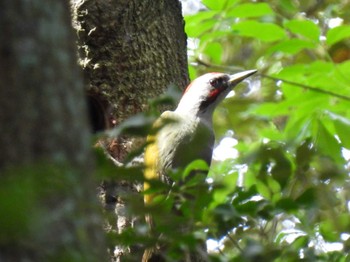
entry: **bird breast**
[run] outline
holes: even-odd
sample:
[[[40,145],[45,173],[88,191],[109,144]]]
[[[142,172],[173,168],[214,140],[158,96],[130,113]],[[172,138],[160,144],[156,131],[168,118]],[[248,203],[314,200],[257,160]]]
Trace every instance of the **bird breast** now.
[[[160,130],[157,137],[157,144],[159,155],[157,166],[157,168],[160,173],[166,173],[166,171],[172,168],[183,168],[196,159],[202,159],[210,165],[214,141],[214,135],[211,126],[205,123],[198,117],[192,118],[168,111],[162,114],[161,119],[167,123]]]

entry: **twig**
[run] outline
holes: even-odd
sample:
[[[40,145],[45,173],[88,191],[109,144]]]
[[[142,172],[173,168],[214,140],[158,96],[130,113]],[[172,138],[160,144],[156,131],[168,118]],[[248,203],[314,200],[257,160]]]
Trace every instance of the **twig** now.
[[[350,101],[350,97],[336,93],[322,89],[323,88],[314,87],[299,83],[298,83],[291,81],[282,79],[267,75],[263,74],[260,74],[260,76],[276,81],[281,81],[288,84],[306,89],[312,91],[336,97],[343,100]],[[233,71],[238,71],[243,70],[242,68],[234,66],[225,66],[214,64],[208,63],[197,58],[195,61],[196,62],[200,65],[207,67],[217,68],[223,70],[228,71],[226,70]]]
[[[217,68],[218,69],[226,71],[228,70],[231,71],[240,71],[245,70],[241,67],[235,66],[226,66],[215,64],[208,63],[198,58],[195,61],[196,63],[205,67]]]
[[[304,84],[298,83],[291,81],[278,78],[263,74],[259,74],[263,77],[276,81],[281,81],[288,84],[299,87],[316,92],[325,94],[333,96],[347,101],[350,101],[350,97],[339,94],[329,91],[316,87],[309,86]]]
[[[243,250],[239,245],[237,241],[232,238],[230,234],[227,234],[228,239],[232,242],[237,249],[238,249],[242,254]]]

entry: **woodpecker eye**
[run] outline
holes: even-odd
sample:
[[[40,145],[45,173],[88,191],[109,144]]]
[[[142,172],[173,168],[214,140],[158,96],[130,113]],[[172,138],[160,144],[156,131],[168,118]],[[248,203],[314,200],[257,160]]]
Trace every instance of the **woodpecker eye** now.
[[[228,77],[224,76],[220,76],[222,77],[215,78],[210,80],[209,82],[212,87],[217,88],[221,88],[225,87],[227,83]]]

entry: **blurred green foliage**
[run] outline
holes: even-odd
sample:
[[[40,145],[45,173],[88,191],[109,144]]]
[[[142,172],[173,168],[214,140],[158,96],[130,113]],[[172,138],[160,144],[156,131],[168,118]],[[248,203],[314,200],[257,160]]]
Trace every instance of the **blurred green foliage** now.
[[[0,244],[3,257],[8,256],[11,261],[18,260],[28,257],[27,261],[96,261],[96,257],[92,256],[91,249],[91,237],[87,233],[87,228],[95,224],[101,223],[100,216],[95,213],[98,207],[97,203],[85,188],[77,186],[81,184],[79,172],[65,164],[50,164],[41,160],[35,164],[29,164],[18,167],[11,167],[1,172],[2,179],[0,186]],[[88,217],[82,214],[90,213]]]
[[[213,212],[219,208],[221,213],[214,215],[214,226],[207,232],[216,232],[211,237],[217,241],[220,252],[216,250],[218,261],[344,261],[348,259],[350,229],[349,216],[349,173],[348,169],[350,128],[350,27],[349,23],[350,5],[349,1],[237,1],[218,1],[202,0],[207,9],[186,18],[186,29],[192,49],[190,53],[190,70],[192,78],[210,70],[230,72],[238,70],[258,68],[260,75],[250,81],[246,87],[242,85],[236,88],[235,95],[225,101],[215,114],[216,132],[219,139],[230,129],[238,143],[235,147],[238,151],[238,157],[214,165],[222,166],[219,172],[212,168],[213,183],[222,182],[225,189],[219,189],[214,195],[227,194],[216,198],[209,205]],[[234,178],[222,181],[226,175]],[[232,214],[224,216],[222,212]]]
[[[350,5],[348,1],[285,0],[279,1],[201,0],[206,8],[195,14],[185,17],[190,61],[189,69],[192,79],[206,72],[219,71],[232,73],[241,70],[258,68],[259,74],[236,88],[235,95],[227,99],[215,112],[214,121],[218,141],[230,133],[237,143],[234,147],[238,152],[237,156],[226,155],[224,159],[214,159],[207,182],[199,181],[195,184],[181,184],[170,189],[155,185],[156,190],[165,194],[159,201],[160,205],[156,209],[132,211],[142,216],[149,211],[157,220],[155,237],[149,237],[144,223],[120,235],[117,240],[129,245],[140,243],[151,245],[158,241],[168,245],[167,259],[175,262],[182,251],[197,250],[202,243],[208,240],[211,261],[348,261],[350,244],[350,196],[349,192],[350,124]],[[182,232],[175,227],[180,224],[189,225],[190,230]],[[199,163],[190,165],[192,169],[203,168]]]

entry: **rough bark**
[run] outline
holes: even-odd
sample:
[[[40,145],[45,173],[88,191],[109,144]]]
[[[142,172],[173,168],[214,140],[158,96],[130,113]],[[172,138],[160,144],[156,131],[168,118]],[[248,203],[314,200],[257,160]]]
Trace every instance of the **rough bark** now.
[[[117,123],[138,112],[145,110],[149,99],[163,93],[165,88],[170,84],[174,84],[183,89],[188,82],[186,44],[186,39],[179,1],[169,0],[104,0],[100,1],[92,0],[76,2],[76,26],[79,38],[81,63],[84,67],[89,93],[96,93],[106,100],[112,108],[111,112]]]
[[[96,191],[92,176],[91,137],[87,117],[82,78],[76,62],[76,52],[68,2],[39,0],[32,1],[16,0],[5,0],[0,2],[0,126],[1,130],[0,143],[0,222],[1,231],[0,244],[0,261],[102,261],[105,253],[104,241],[99,213],[96,208]]]
[[[95,124],[95,130],[105,129],[118,124],[130,116],[146,110],[148,100],[162,94],[169,85],[173,84],[183,90],[189,81],[187,67],[186,38],[180,2],[176,0],[89,0],[81,1],[73,0],[74,24],[78,34],[80,50],[80,62],[85,71],[86,87],[92,107],[92,117]],[[101,193],[103,206],[115,214],[115,219],[107,225],[109,231],[120,232],[133,225],[133,218],[126,216],[127,200],[122,196],[132,194],[142,202],[141,195],[136,196],[138,189],[137,185],[122,181],[115,181],[108,183],[104,183]],[[116,138],[105,145],[112,157],[119,161],[123,161],[124,157],[135,145],[135,141],[128,138]],[[117,262],[126,253],[131,251],[127,248],[117,247],[112,255]]]

